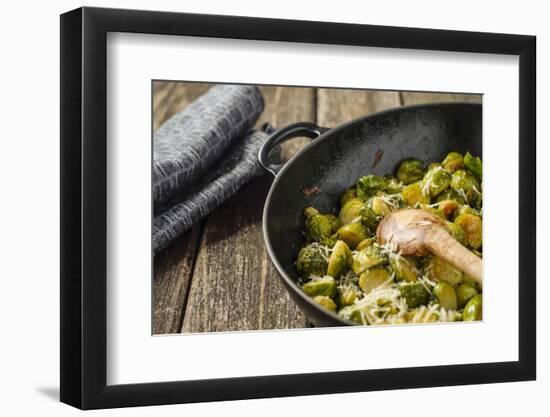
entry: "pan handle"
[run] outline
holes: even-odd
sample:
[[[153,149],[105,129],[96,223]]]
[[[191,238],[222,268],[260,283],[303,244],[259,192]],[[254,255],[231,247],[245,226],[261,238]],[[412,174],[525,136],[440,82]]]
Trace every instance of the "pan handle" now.
[[[280,164],[271,164],[269,161],[269,154],[274,147],[296,137],[308,137],[315,140],[328,130],[331,130],[329,128],[321,127],[313,123],[307,122],[298,122],[277,130],[271,135],[261,147],[258,154],[258,159],[261,166],[266,170],[276,176],[277,174],[284,165],[284,163]]]

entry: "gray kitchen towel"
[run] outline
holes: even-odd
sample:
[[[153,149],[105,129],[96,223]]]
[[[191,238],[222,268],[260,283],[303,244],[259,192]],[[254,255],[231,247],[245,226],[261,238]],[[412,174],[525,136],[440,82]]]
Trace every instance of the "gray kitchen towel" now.
[[[210,170],[212,165],[221,157],[234,140],[241,138],[251,130],[264,108],[263,96],[256,86],[234,85],[216,85],[182,111],[173,116],[154,133],[153,154],[153,197],[155,205],[165,203],[177,193],[183,191],[195,181]]]
[[[173,240],[185,232],[194,224],[203,218],[233,195],[244,185],[257,176],[261,175],[263,171],[258,162],[257,156],[260,147],[269,134],[263,131],[254,131],[237,141],[231,148],[216,167],[210,169],[209,173],[201,178],[186,191],[168,201],[166,205],[167,209],[154,217],[153,224],[153,249],[155,253],[163,249]]]

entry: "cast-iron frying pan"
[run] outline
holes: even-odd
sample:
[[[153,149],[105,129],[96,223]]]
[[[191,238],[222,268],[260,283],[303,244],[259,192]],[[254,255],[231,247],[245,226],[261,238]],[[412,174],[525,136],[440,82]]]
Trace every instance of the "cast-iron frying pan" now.
[[[480,104],[446,103],[397,108],[358,119],[331,129],[322,128],[311,123],[297,123],[276,131],[263,146],[259,153],[259,160],[263,167],[274,174],[275,178],[266,200],[263,216],[263,226],[264,238],[271,258],[287,290],[310,321],[317,326],[339,326],[351,324],[313,302],[296,283],[298,277],[295,267],[296,254],[304,244],[303,232],[305,219],[303,212],[305,207],[313,206],[323,212],[338,213],[340,195],[363,175],[374,174],[383,176],[394,172],[399,162],[408,157],[414,157],[426,163],[442,160],[447,153],[455,150],[463,153],[469,151],[477,156],[482,156],[482,109]],[[274,165],[269,163],[269,151],[279,144],[296,136],[309,136],[315,140],[284,165]]]

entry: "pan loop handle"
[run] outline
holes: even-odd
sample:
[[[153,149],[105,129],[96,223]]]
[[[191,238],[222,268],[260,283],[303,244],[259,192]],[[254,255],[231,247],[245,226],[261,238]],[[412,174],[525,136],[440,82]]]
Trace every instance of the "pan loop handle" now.
[[[261,147],[258,154],[258,159],[261,166],[266,170],[276,176],[277,174],[284,165],[284,163],[278,164],[271,164],[269,160],[269,155],[273,148],[295,137],[308,137],[314,140],[330,129],[322,127],[310,122],[299,122],[287,126],[276,131],[271,135]]]

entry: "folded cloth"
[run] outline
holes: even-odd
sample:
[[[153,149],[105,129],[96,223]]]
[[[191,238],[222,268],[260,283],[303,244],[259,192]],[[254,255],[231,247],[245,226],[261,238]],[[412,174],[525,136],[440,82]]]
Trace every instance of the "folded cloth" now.
[[[153,218],[153,249],[156,253],[165,247],[173,240],[185,232],[194,224],[203,218],[236,193],[239,189],[253,178],[262,174],[262,170],[258,162],[257,155],[260,147],[269,134],[263,131],[255,131],[237,141],[230,149],[221,162],[209,173],[200,179],[185,192],[169,200],[165,206],[170,207]]]
[[[154,133],[153,154],[153,198],[155,205],[164,203],[189,186],[207,171],[224,153],[234,140],[241,138],[251,130],[264,108],[263,96],[256,86],[232,85],[216,85],[182,111],[173,116]]]

